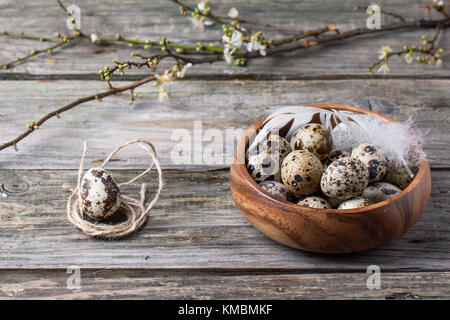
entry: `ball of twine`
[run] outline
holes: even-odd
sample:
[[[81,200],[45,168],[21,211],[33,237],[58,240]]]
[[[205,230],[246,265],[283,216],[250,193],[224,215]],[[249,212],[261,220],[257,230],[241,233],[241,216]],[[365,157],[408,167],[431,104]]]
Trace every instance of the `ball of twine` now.
[[[133,144],[137,144],[149,154],[152,160],[151,165],[144,171],[129,181],[118,184],[118,187],[127,186],[134,182],[152,170],[154,165],[158,173],[158,189],[152,201],[145,207],[146,184],[141,184],[140,199],[138,200],[120,193],[121,201],[120,209],[126,216],[126,221],[113,225],[89,222],[85,219],[82,207],[81,190],[81,181],[83,173],[83,165],[87,150],[87,143],[85,141],[78,174],[77,186],[74,190],[69,187],[72,192],[67,203],[67,216],[69,221],[87,235],[98,238],[107,239],[119,239],[137,232],[144,224],[148,213],[153,207],[159,199],[163,185],[162,172],[160,165],[156,157],[156,152],[152,143],[143,139],[135,139],[119,146],[106,158],[99,168],[102,169],[110,162],[112,158],[118,151],[127,146]]]

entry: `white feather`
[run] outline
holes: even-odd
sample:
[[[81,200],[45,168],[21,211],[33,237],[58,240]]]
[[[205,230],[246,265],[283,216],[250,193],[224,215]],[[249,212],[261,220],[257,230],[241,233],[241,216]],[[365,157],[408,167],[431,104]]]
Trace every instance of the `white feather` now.
[[[333,140],[338,141],[338,135],[342,134],[342,129],[333,130],[333,123],[341,122],[343,127],[349,129],[352,136],[352,141],[345,148],[350,149],[357,144],[366,142],[380,146],[383,150],[389,160],[393,160],[399,163],[403,163],[409,174],[412,175],[410,168],[417,167],[426,156],[421,147],[423,133],[411,129],[413,122],[410,118],[404,123],[395,122],[391,123],[383,118],[370,114],[363,114],[346,111],[340,111],[332,109],[323,109],[315,107],[297,106],[281,107],[267,117],[260,130],[248,148],[247,153],[251,152],[267,137],[270,132],[277,132],[286,125],[293,119],[293,122],[285,137],[289,141],[293,132],[303,125],[310,123],[314,115],[318,114],[321,124],[328,128],[332,133]],[[413,131],[413,135],[409,134]]]

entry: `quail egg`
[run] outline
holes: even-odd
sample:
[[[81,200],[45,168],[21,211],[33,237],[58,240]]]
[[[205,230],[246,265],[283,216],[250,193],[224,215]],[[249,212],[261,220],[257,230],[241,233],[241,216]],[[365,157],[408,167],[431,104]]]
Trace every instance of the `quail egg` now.
[[[402,190],[395,186],[391,184],[383,182],[376,182],[371,184],[363,191],[362,196],[368,199],[373,203],[384,201],[400,193],[401,193]]]
[[[307,207],[315,208],[330,209],[332,208],[328,202],[323,198],[318,196],[307,196],[296,204]]]
[[[384,177],[387,171],[388,163],[386,158],[381,148],[372,144],[366,143],[362,143],[352,151],[352,157],[356,158],[360,160],[365,164],[369,171],[369,182],[381,181]]]
[[[323,163],[325,168],[334,161],[345,157],[350,157],[351,155],[352,154],[348,151],[341,149],[338,149],[331,151],[328,157],[328,158],[325,159]]]
[[[94,168],[87,171],[83,177],[80,188],[81,204],[84,213],[95,220],[102,220],[107,218],[114,214],[120,206],[121,202],[119,189],[116,183],[110,174],[105,169]]]
[[[327,128],[320,124],[311,123],[303,126],[298,129],[293,133],[291,137],[290,144],[292,150],[305,150],[311,152],[321,160],[323,160],[327,158],[332,148],[333,144],[332,136],[330,132]]]
[[[258,147],[260,152],[266,152],[273,155],[279,155],[280,160],[280,164],[283,160],[287,155],[287,154],[291,152],[291,148],[289,143],[287,140],[280,136],[276,134],[270,134],[268,138],[260,143],[259,143]]]
[[[259,185],[262,188],[276,197],[280,198],[287,201],[292,201],[294,200],[294,196],[289,192],[285,185],[281,183],[276,181],[266,180],[267,181],[260,182]]]
[[[316,156],[309,152],[304,150],[295,150],[288,154],[286,158],[282,161],[281,172],[282,182],[284,183],[288,190],[298,197],[312,194],[319,190],[320,186],[320,180],[323,173],[323,166],[319,159]]]
[[[395,161],[390,161],[388,167],[385,177],[383,181],[396,185],[401,189],[403,190],[404,189],[413,181],[414,177],[410,177],[405,167],[396,163]],[[417,171],[416,169],[411,171],[413,171],[413,172]]]
[[[352,157],[346,157],[334,161],[326,169],[321,179],[321,191],[328,197],[340,200],[346,200],[352,198],[361,194],[368,184],[369,180],[369,173],[364,163],[357,159]]]
[[[248,157],[246,166],[249,173],[253,178],[257,182],[268,180],[281,181],[280,166],[279,159],[277,155],[271,155],[265,152],[261,152],[263,153],[249,155]]]
[[[350,209],[359,208],[370,205],[370,201],[367,199],[363,197],[355,197],[355,198],[348,200],[347,200],[343,202],[339,205],[338,209]]]

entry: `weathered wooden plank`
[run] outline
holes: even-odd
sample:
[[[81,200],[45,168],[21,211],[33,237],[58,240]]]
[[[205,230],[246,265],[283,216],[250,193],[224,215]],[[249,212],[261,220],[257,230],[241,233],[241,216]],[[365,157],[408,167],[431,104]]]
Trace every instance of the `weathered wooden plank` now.
[[[80,289],[68,289],[67,280],[72,274],[62,270],[0,270],[0,299],[134,299],[138,298],[143,299],[447,299],[450,295],[450,272],[395,273],[381,272],[381,288],[373,290],[367,289],[367,279],[369,275],[364,272],[356,273],[311,273],[236,271],[212,271],[208,272],[196,270],[139,270],[81,269]]]
[[[243,269],[241,268],[312,270],[317,272],[352,271],[364,272],[369,265],[379,265],[384,271],[450,271],[450,244],[448,219],[449,209],[449,191],[450,171],[432,171],[432,193],[430,203],[418,223],[398,240],[374,250],[352,255],[324,255],[312,254],[285,247],[265,237],[250,225],[240,214],[234,205],[229,189],[227,170],[191,172],[177,171],[166,171],[162,199],[150,213],[149,221],[140,232],[125,240],[117,241],[102,241],[89,238],[69,224],[65,213],[67,194],[61,187],[65,181],[73,185],[76,179],[76,172],[68,170],[0,170],[0,184],[2,188],[11,191],[6,198],[0,197],[0,269],[31,268],[67,268],[70,264],[86,268],[203,269],[220,268]],[[135,175],[137,171],[115,171],[114,175],[117,181],[124,181]],[[154,174],[146,179],[152,193],[157,188]],[[139,185],[122,190],[127,195],[137,194]]]
[[[160,104],[157,99],[157,90],[150,85],[137,89],[139,96],[131,108],[127,102],[129,98],[127,94],[117,97],[107,97],[102,102],[92,101],[62,114],[60,119],[51,119],[37,131],[18,144],[20,152],[15,152],[12,148],[0,151],[0,168],[49,169],[57,168],[68,169],[78,169],[83,140],[87,140],[90,144],[87,160],[91,165],[93,160],[106,157],[117,145],[135,137],[144,137],[153,141],[159,153],[159,158],[164,168],[193,169],[227,168],[231,162],[234,149],[233,141],[237,142],[247,127],[280,106],[314,103],[326,103],[349,104],[373,109],[401,121],[410,117],[416,121],[415,127],[427,134],[425,147],[434,168],[448,167],[450,162],[449,142],[450,136],[449,80],[329,80],[325,81],[181,81],[173,83],[169,89],[172,99],[167,103]],[[27,124],[56,108],[83,96],[90,95],[105,89],[106,84],[99,81],[0,81],[0,138],[2,142],[15,137],[24,130]],[[115,168],[144,168],[148,160],[140,148],[131,148],[118,154],[119,161],[110,164]],[[201,148],[193,148],[194,121],[200,121],[204,133],[209,129],[216,129],[209,134],[219,134],[218,138],[205,137]],[[185,146],[191,141],[190,155],[186,161],[180,162],[181,141]],[[217,162],[207,161],[207,146],[215,148]],[[181,140],[183,135],[190,135],[189,140]],[[232,135],[228,130],[234,128],[236,136]]]
[[[301,78],[340,75],[354,75],[365,76],[367,66],[376,61],[379,55],[377,51],[385,44],[395,48],[404,45],[420,44],[422,34],[427,34],[431,38],[434,30],[418,30],[388,34],[367,36],[309,49],[305,51],[257,60],[242,68],[219,63],[194,70],[191,75],[251,75],[265,78],[276,77]],[[210,27],[203,33],[194,32],[188,18],[179,15],[177,6],[167,1],[84,1],[71,2],[81,8],[82,16],[82,28],[86,33],[95,32],[100,36],[113,36],[118,32],[128,37],[134,36],[158,41],[162,36],[166,36],[169,40],[189,43],[217,41],[220,45],[221,35],[221,27],[217,25]],[[221,0],[211,4],[216,13],[225,15],[231,7],[236,7],[245,19],[263,22],[271,22],[276,25],[305,30],[336,23],[343,31],[366,25],[367,14],[363,12],[354,12],[353,7],[367,5],[367,1],[347,1],[341,3],[331,0],[318,2],[313,0],[302,1],[239,0],[235,1]],[[113,46],[98,46],[85,41],[81,46],[74,42],[67,50],[58,50],[50,57],[46,56],[38,57],[9,71],[0,73],[0,77],[7,78],[7,74],[60,75],[72,74],[93,76],[106,64],[110,63],[112,59],[128,59],[130,50],[143,51],[137,48],[131,49],[125,45]],[[22,1],[6,0],[1,3],[0,26],[6,30],[19,31],[35,34],[52,34],[56,32],[66,32],[65,21],[66,17],[55,1]],[[391,75],[419,75],[427,77],[450,76],[450,68],[447,62],[440,69],[416,64],[407,65],[402,59],[392,59]],[[10,39],[2,37],[0,41],[2,48],[0,55],[0,62],[4,63],[27,53],[34,48],[44,48],[48,44],[27,40]],[[396,1],[383,1],[382,8],[404,14],[406,18],[423,17],[422,10],[426,3],[421,0],[407,1],[409,0]],[[449,48],[450,33],[444,32],[439,44],[445,49]],[[396,20],[391,17],[384,17],[381,23],[389,23]],[[279,38],[279,32],[272,32],[268,34]],[[138,71],[132,70],[128,74],[138,74]],[[449,53],[444,53],[444,62],[447,58]],[[198,1],[189,1],[192,6]]]

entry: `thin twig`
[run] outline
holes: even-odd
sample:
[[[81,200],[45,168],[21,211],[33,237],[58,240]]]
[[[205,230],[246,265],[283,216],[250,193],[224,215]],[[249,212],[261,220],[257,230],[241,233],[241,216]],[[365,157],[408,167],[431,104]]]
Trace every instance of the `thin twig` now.
[[[382,10],[382,9],[379,11],[383,14],[394,17],[400,20],[401,21],[406,21],[406,20],[402,15],[395,13],[391,11]],[[354,8],[356,9],[354,10],[365,10],[365,12],[368,8],[368,6],[358,6]]]
[[[62,9],[69,17],[72,16],[71,14],[64,5],[61,0],[57,0],[57,1],[59,5]]]
[[[16,58],[16,59],[8,63],[6,63],[2,65],[0,65],[0,68],[5,69],[7,69],[16,64],[22,62],[42,53],[46,53],[50,54],[52,53],[54,49],[58,48],[70,42],[73,39],[70,37],[65,37],[58,43],[46,48],[37,50],[33,49],[29,54],[23,57]]]

